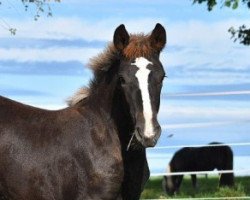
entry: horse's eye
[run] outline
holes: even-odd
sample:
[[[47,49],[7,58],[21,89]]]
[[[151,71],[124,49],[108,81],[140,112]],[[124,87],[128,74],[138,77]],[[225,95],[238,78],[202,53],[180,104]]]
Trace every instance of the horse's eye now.
[[[119,77],[119,81],[121,85],[125,84],[125,79],[123,77]]]

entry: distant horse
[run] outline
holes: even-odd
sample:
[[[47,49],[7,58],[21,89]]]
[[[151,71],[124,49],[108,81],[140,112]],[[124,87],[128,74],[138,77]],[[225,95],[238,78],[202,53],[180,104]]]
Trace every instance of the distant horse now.
[[[105,200],[118,199],[139,199],[144,185],[148,178],[149,174],[145,152],[145,147],[154,147],[161,133],[161,128],[157,120],[157,114],[159,110],[161,89],[165,73],[159,58],[160,53],[166,42],[166,32],[162,25],[157,24],[150,35],[129,35],[124,25],[120,25],[114,32],[113,43],[109,44],[106,50],[91,61],[90,65],[94,73],[94,77],[90,84],[87,96],[68,108],[56,111],[50,111],[36,108],[13,101],[0,96],[0,194],[7,199],[16,200],[70,200],[101,199]]]
[[[174,172],[183,172],[204,171],[208,171],[216,169],[219,170],[233,170],[233,153],[230,147],[226,145],[221,146],[215,146],[207,147],[209,146],[199,147],[186,147],[181,149],[176,152],[170,162],[167,170],[169,173]],[[183,175],[174,175],[170,176],[163,176],[163,189],[170,195],[172,195],[179,190],[183,177]],[[234,177],[233,173],[223,173],[220,175],[219,186],[234,186]],[[191,175],[193,187],[196,188],[196,174]],[[222,144],[220,143],[214,142],[209,144],[211,145]]]

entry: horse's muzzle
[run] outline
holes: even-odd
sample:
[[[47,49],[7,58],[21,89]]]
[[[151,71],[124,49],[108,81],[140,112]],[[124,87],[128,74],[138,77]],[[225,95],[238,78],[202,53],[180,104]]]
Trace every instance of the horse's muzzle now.
[[[142,129],[138,127],[137,126],[136,131],[135,135],[137,139],[145,148],[150,147],[154,147],[156,145],[159,138],[161,134],[161,128],[159,124],[158,124],[154,127],[153,131],[153,135],[152,133],[150,137],[143,135],[141,129],[142,131]]]

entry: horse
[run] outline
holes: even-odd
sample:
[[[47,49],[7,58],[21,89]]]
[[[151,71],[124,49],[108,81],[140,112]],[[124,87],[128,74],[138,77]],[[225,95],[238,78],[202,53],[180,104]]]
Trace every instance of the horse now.
[[[155,147],[161,133],[161,128],[157,119],[160,103],[160,95],[165,73],[164,69],[160,61],[160,54],[166,43],[166,32],[163,26],[158,23],[150,34],[129,34],[123,24],[117,27],[113,36],[113,42],[109,43],[105,50],[91,60],[89,65],[93,71],[94,75],[88,86],[88,94],[74,104],[63,109],[52,111],[37,108],[0,96],[0,195],[6,199],[19,200],[72,200],[95,199],[109,200],[116,199],[138,199],[149,176],[149,172],[144,148]]]
[[[167,173],[176,172],[185,172],[206,171],[210,171],[215,169],[220,170],[233,170],[233,153],[230,147],[226,145],[220,145],[223,143],[213,142],[208,144],[213,146],[209,147],[210,146],[199,147],[185,147],[177,151],[173,156],[167,168]],[[178,192],[182,182],[183,175],[172,175],[168,176],[164,176],[162,182],[163,190],[170,196]],[[219,181],[219,186],[227,186],[232,187],[234,184],[234,173],[221,173]],[[197,179],[195,174],[191,174],[193,188],[197,188]]]

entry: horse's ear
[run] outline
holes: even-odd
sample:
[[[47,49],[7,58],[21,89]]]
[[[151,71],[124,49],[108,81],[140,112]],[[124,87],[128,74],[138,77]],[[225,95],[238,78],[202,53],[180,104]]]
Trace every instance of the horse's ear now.
[[[122,24],[118,27],[117,27],[114,33],[113,40],[114,46],[115,46],[117,50],[121,51],[128,45],[129,41],[129,35],[124,25]]]
[[[151,46],[159,52],[163,49],[166,43],[166,33],[165,29],[161,24],[157,23],[155,27],[150,36],[150,38]]]

